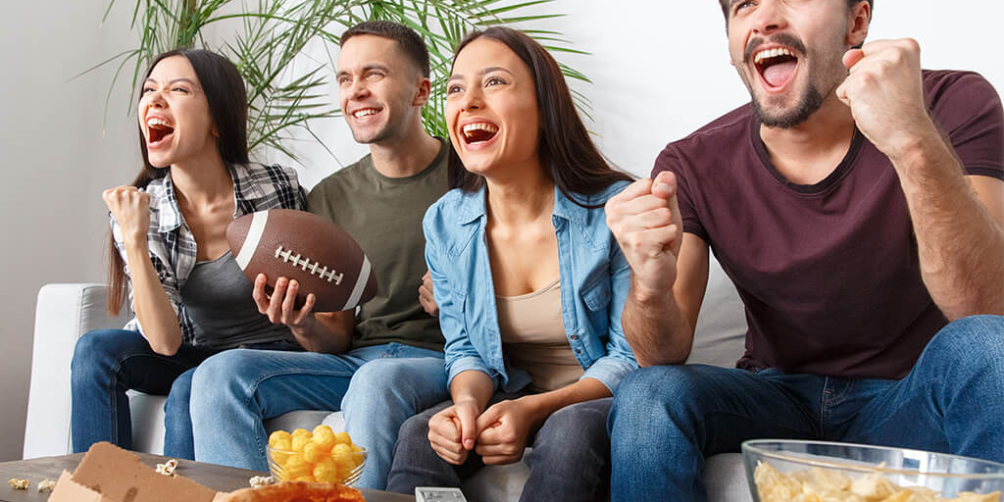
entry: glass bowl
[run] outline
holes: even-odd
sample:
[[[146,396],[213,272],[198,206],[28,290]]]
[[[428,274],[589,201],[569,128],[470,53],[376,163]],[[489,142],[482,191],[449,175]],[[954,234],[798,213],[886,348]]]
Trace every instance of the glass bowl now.
[[[366,462],[368,452],[365,448],[359,447],[361,451],[352,451],[347,454],[333,450],[329,453],[322,453],[316,454],[313,462],[307,460],[302,452],[279,450],[267,445],[266,455],[270,473],[276,481],[302,481],[339,483],[351,486],[359,480]]]
[[[915,450],[831,442],[791,440],[750,440],[741,445],[749,489],[755,502],[827,502],[831,501],[854,502],[877,501],[927,502],[955,500],[962,502],[996,502],[1001,500],[1001,492],[1004,488],[1004,464],[952,455]]]

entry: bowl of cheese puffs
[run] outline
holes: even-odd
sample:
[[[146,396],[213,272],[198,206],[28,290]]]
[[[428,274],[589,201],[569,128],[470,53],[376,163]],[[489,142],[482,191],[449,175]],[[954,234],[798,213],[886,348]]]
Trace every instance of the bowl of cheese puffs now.
[[[270,473],[278,481],[301,481],[327,483],[340,483],[351,487],[360,477],[367,458],[367,449],[353,443],[348,433],[344,432],[335,433],[328,425],[319,425],[312,431],[297,429],[291,433],[284,431],[275,431],[269,437],[269,443],[266,452]]]
[[[754,502],[1001,502],[1004,489],[1004,464],[959,456],[916,450],[833,442],[765,439],[745,441],[742,445],[743,460]]]

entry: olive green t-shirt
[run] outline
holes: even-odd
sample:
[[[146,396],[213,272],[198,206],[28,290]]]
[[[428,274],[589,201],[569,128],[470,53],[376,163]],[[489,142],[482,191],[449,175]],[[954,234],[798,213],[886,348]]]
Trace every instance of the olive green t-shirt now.
[[[402,178],[388,178],[375,169],[370,155],[324,179],[313,188],[308,196],[308,211],[329,218],[353,237],[362,248],[370,261],[379,285],[379,291],[373,299],[362,305],[357,318],[351,347],[355,348],[396,342],[423,348],[443,351],[444,341],[437,318],[428,315],[420,304],[418,290],[427,267],[424,257],[425,241],[422,229],[422,219],[428,207],[448,191],[447,160],[447,146],[445,142],[430,165],[416,175]]]

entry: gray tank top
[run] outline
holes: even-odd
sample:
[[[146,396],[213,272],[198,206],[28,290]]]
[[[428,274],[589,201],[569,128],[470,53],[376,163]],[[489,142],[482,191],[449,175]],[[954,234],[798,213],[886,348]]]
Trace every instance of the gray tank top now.
[[[213,348],[227,349],[242,345],[295,339],[286,325],[271,323],[266,315],[259,313],[252,296],[253,284],[240,269],[231,252],[227,252],[216,260],[197,262],[181,292],[187,312],[195,325],[195,344]]]

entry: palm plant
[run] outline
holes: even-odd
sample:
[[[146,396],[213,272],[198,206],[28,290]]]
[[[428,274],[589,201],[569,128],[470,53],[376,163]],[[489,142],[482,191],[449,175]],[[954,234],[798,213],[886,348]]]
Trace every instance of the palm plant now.
[[[136,0],[131,25],[140,35],[139,45],[113,57],[97,66],[118,62],[113,84],[132,62],[132,86],[135,90],[143,71],[157,54],[174,48],[201,47],[223,53],[234,61],[245,79],[250,103],[248,131],[251,150],[263,147],[274,149],[296,160],[297,156],[287,147],[294,131],[303,129],[320,144],[325,144],[310,128],[311,120],[340,116],[340,110],[332,106],[327,88],[328,78],[334,65],[329,48],[339,43],[339,33],[363,20],[379,19],[395,21],[413,28],[424,38],[429,49],[432,74],[433,97],[423,111],[425,127],[432,134],[446,137],[444,113],[445,93],[444,84],[449,72],[453,48],[469,30],[500,24],[520,23],[525,31],[553,51],[586,54],[574,49],[557,31],[529,28],[525,25],[561,16],[556,14],[526,14],[528,9],[554,0],[505,1],[501,0],[260,0],[251,5],[245,0]],[[233,36],[224,38],[221,47],[210,47],[204,30],[211,25],[218,31],[232,28]],[[305,61],[304,49],[318,42],[327,52],[327,61]],[[563,65],[562,69],[567,77],[589,82],[583,74]],[[580,110],[588,115],[588,101],[580,94],[575,95]],[[111,0],[105,18],[116,2]]]

